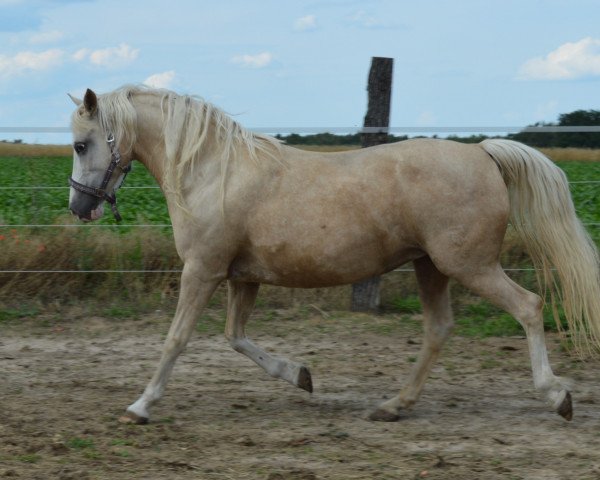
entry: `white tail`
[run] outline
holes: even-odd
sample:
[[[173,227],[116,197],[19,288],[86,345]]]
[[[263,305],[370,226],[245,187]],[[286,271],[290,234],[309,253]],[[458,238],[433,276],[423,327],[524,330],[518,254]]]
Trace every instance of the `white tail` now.
[[[509,190],[510,204],[510,221],[519,236],[524,242],[536,269],[539,283],[544,290],[549,290],[554,316],[560,330],[561,324],[558,314],[557,305],[562,304],[575,351],[581,355],[596,353],[600,345],[600,264],[597,248],[576,215],[565,174],[550,160],[540,152],[523,144],[507,140],[485,140],[480,145],[498,164]]]

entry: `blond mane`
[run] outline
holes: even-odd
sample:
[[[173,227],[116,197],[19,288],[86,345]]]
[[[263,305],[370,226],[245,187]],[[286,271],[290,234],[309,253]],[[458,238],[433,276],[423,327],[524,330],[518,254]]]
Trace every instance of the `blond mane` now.
[[[178,95],[170,91],[158,90],[155,94],[160,95],[163,109],[164,125],[163,131],[168,165],[165,176],[165,187],[175,195],[181,207],[186,208],[182,197],[184,180],[193,170],[194,165],[205,150],[211,148],[220,159],[221,175],[221,192],[223,205],[229,169],[232,162],[245,157],[256,163],[265,157],[280,161],[279,141],[272,137],[256,134],[244,128],[220,109],[198,97]]]

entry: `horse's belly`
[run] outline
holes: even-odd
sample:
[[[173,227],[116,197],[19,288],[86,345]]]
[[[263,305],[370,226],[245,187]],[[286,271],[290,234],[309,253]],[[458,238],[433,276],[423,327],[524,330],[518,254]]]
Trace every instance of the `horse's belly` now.
[[[309,252],[301,255],[283,255],[275,253],[271,255],[250,254],[242,255],[235,259],[229,267],[229,278],[233,280],[262,283],[290,287],[303,288],[326,287],[347,284],[387,272],[409,261],[422,257],[424,253],[420,250],[415,248],[405,248],[382,257],[381,252],[371,252],[365,249],[352,256],[332,257]]]

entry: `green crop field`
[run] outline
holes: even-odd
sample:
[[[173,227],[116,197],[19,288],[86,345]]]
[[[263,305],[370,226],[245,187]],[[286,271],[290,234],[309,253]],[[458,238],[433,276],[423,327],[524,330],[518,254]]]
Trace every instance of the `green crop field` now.
[[[71,173],[72,159],[65,157],[40,157],[36,158],[0,157],[0,219],[3,224],[49,224],[56,223],[58,219],[63,220],[68,211],[68,178]],[[143,189],[124,188],[119,192],[118,200],[124,224],[145,223],[169,223],[167,207],[159,188]],[[136,165],[127,179],[124,187],[157,187],[157,184],[142,165]],[[114,217],[107,215],[98,222],[106,225],[114,222]],[[20,187],[52,187],[34,189]]]

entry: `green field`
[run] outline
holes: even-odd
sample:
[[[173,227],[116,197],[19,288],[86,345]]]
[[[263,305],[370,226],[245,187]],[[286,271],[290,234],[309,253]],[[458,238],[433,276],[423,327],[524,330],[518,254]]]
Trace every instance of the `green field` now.
[[[65,220],[65,215],[68,215],[68,179],[71,173],[72,159],[65,157],[42,157],[36,158],[0,157],[0,204],[2,208],[0,212],[0,220],[4,225],[27,224],[49,224],[56,223],[58,219]],[[123,189],[119,192],[118,201],[124,224],[156,223],[161,224],[170,223],[165,201],[160,190],[156,188],[148,189],[131,189],[127,187],[157,187],[156,183],[143,166],[138,163],[128,177]],[[107,215],[98,222],[104,224],[116,223],[111,215]],[[19,189],[19,187],[34,187],[32,186],[53,187],[49,189]]]

